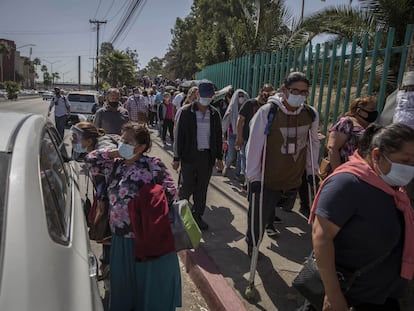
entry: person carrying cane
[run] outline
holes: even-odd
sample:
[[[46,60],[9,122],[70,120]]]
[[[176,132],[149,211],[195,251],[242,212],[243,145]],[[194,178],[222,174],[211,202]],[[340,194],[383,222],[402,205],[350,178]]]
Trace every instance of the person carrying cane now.
[[[302,72],[292,72],[287,76],[279,92],[269,98],[266,104],[261,106],[250,122],[250,135],[246,147],[246,176],[249,182],[249,202],[246,240],[249,257],[252,257],[254,247],[261,238],[265,228],[268,236],[275,237],[280,233],[274,228],[273,221],[275,217],[275,208],[282,199],[293,204],[302,181],[302,176],[305,170],[309,176],[316,175],[318,170],[318,152],[320,144],[318,137],[319,118],[316,109],[305,104],[310,82]],[[314,156],[312,159],[310,152],[311,144]],[[292,197],[294,200],[286,200],[286,196]],[[258,226],[261,220],[264,226]],[[256,208],[261,205],[261,212]]]

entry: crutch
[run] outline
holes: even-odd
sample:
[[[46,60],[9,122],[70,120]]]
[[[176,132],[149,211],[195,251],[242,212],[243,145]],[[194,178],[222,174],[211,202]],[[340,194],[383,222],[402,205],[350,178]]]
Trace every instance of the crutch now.
[[[259,236],[258,241],[256,241],[255,234],[255,225],[254,227],[255,219],[255,208],[257,208],[255,205],[256,200],[255,200],[257,193],[252,193],[252,199],[251,224],[251,229],[253,249],[251,261],[250,270],[249,283],[245,290],[245,294],[246,298],[250,299],[254,297],[256,291],[254,283],[255,276],[259,252],[259,248],[263,238],[263,219],[262,215],[263,207],[264,178],[265,166],[266,155],[267,141],[267,136],[266,136],[263,149],[262,157],[261,186],[260,190],[259,209],[258,215],[259,219]]]
[[[313,149],[311,137],[311,131],[309,128],[308,138],[309,136],[309,144],[311,159],[312,178],[313,186],[313,199],[308,201],[311,204],[316,195],[316,180],[314,166],[314,162]]]

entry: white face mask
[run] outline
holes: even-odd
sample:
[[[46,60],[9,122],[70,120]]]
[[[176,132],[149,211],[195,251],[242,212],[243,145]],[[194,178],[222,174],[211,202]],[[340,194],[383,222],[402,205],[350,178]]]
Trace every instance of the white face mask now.
[[[118,147],[118,151],[121,157],[128,160],[133,158],[136,154],[135,155],[134,150],[135,146],[120,142]]]
[[[295,95],[288,92],[288,94],[287,101],[290,106],[295,108],[299,107],[305,102],[306,98],[306,96],[302,95]]]
[[[239,97],[238,100],[239,104],[243,104],[245,100],[244,101],[244,97]]]
[[[393,162],[390,160],[384,155],[383,155],[386,160],[391,164],[391,168],[389,172],[390,173],[384,174],[382,173],[379,167],[378,166],[379,173],[380,171],[380,176],[388,185],[393,186],[406,186],[414,177],[414,166],[407,165]]]
[[[199,102],[202,106],[207,106],[211,103],[212,99],[210,98],[206,98],[200,97]]]

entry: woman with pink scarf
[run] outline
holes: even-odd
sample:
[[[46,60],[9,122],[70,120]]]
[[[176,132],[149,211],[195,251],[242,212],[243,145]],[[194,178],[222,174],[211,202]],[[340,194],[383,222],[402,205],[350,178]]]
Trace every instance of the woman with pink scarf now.
[[[338,167],[321,185],[315,199],[311,212],[310,222],[313,222],[312,238],[314,252],[318,269],[325,288],[325,295],[322,310],[348,310],[352,306],[354,311],[368,310],[385,310],[389,311],[400,310],[399,298],[403,293],[407,280],[413,279],[414,270],[414,214],[407,195],[402,188],[414,178],[414,130],[404,124],[392,124],[383,128],[373,123],[366,130],[359,144],[358,149],[347,162]],[[341,290],[336,271],[338,267],[351,272],[359,270],[373,262],[377,262],[370,270],[357,277],[349,290],[344,294]],[[301,310],[316,310],[308,305],[308,309],[303,306]]]

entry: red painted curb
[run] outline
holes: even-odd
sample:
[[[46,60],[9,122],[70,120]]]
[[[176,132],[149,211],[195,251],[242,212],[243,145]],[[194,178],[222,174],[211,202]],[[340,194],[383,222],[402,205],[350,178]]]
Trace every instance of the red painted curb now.
[[[187,250],[179,252],[179,255],[186,268],[186,269],[193,281],[198,287],[211,310],[218,311],[247,311],[245,307],[240,299],[229,285],[213,262],[209,257],[202,247],[198,247],[196,250]]]

